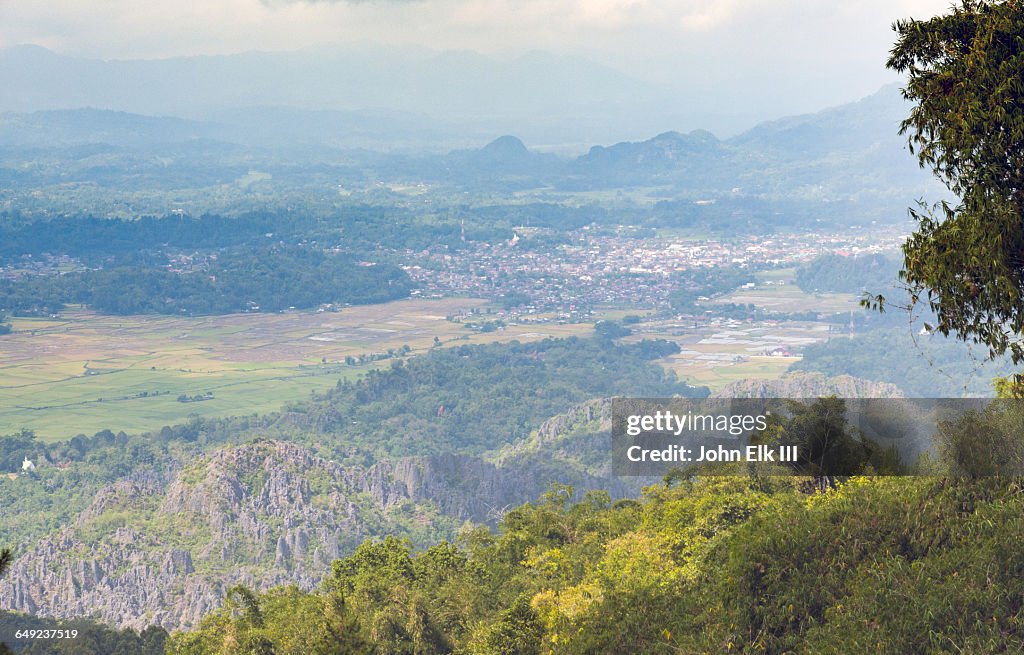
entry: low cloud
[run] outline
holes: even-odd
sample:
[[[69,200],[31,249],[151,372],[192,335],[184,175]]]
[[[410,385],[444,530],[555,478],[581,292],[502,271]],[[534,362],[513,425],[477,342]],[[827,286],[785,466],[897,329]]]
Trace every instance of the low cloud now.
[[[617,68],[634,77],[659,85],[670,85],[706,96],[737,88],[759,105],[804,110],[810,107],[799,98],[817,97],[821,103],[844,101],[867,93],[890,79],[883,65],[894,35],[889,28],[894,19],[910,16],[925,17],[948,10],[948,0],[866,0],[854,3],[828,3],[817,0],[765,0],[757,3],[738,0],[180,0],[174,3],[140,3],[135,0],[103,0],[89,4],[75,0],[0,0],[0,47],[33,42],[67,54],[105,58],[145,58],[268,50],[353,47],[369,43],[393,46],[421,46],[439,51],[462,49],[505,55],[537,50],[577,54]]]

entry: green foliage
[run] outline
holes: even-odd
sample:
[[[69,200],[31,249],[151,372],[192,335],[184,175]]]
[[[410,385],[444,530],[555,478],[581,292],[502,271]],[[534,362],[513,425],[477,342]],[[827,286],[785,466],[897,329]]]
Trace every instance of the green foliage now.
[[[954,477],[1018,476],[1024,467],[1024,440],[1020,429],[1024,422],[1024,403],[1019,399],[997,399],[987,404],[984,410],[967,412],[955,418],[939,423],[935,438],[940,459],[945,465],[945,473]]]
[[[175,635],[167,652],[184,655],[215,654],[247,654],[256,649],[275,654],[313,655],[374,653],[383,654],[452,652],[451,635],[465,632],[465,623],[477,607],[479,570],[464,554],[449,544],[440,544],[414,556],[408,542],[390,537],[381,542],[365,542],[350,556],[335,563],[321,593],[305,593],[292,586],[257,595],[241,586],[230,589],[223,609],[205,618],[197,630]]]
[[[117,630],[103,624],[85,619],[61,620],[50,619],[10,612],[0,611],[0,654],[6,653],[3,642],[20,655],[163,655],[169,634],[162,627],[150,626],[140,632],[131,629]],[[16,638],[18,630],[53,630],[76,631],[78,636],[62,639],[42,639]]]
[[[37,257],[49,253],[59,253],[82,259],[88,266],[125,266],[166,264],[166,253],[232,249],[253,251],[266,248],[270,241],[288,243],[310,242],[335,243],[343,239],[346,250],[352,252],[376,251],[382,243],[397,248],[421,248],[440,243],[455,247],[460,243],[459,220],[443,223],[419,221],[399,203],[389,202],[387,207],[356,203],[300,212],[285,210],[247,211],[234,216],[207,214],[200,216],[132,216],[132,221],[82,215],[30,220],[16,213],[0,213],[0,262],[29,255]],[[474,224],[483,239],[497,238],[497,232],[484,231]]]
[[[336,595],[321,595],[305,593],[294,587],[281,588],[259,595],[243,587],[234,587],[229,591],[224,607],[204,619],[196,631],[175,634],[168,644],[166,652],[171,655],[359,655],[374,652],[360,634],[360,627],[341,597]]]
[[[766,430],[754,435],[753,442],[770,444],[774,446],[796,446],[800,460],[787,464],[799,474],[810,476],[849,476],[866,473],[868,465],[877,474],[892,474],[901,472],[892,465],[899,460],[894,454],[888,458],[880,445],[869,439],[856,427],[848,425],[845,400],[833,396],[818,399],[809,404],[788,400],[783,411],[775,411],[768,417]]]
[[[612,320],[603,320],[597,322],[594,327],[595,333],[599,339],[606,340],[611,340],[630,335],[632,332],[630,328],[625,327],[621,324]]]
[[[0,307],[24,314],[51,313],[60,310],[65,303],[82,303],[102,312],[113,314],[161,313],[172,314],[222,314],[248,310],[277,311],[289,308],[309,308],[328,303],[355,304],[382,302],[407,296],[411,286],[407,274],[398,267],[387,264],[362,265],[350,257],[330,254],[311,248],[276,246],[224,251],[210,257],[204,268],[191,272],[176,272],[153,266],[122,266],[56,276],[34,276],[21,280],[0,282]]]
[[[718,637],[740,651],[811,653],[874,652],[878,653],[1011,652],[1021,648],[1015,606],[1021,590],[1010,572],[1017,568],[1022,553],[1016,537],[1022,527],[1020,517],[1009,517],[1012,486],[973,482],[960,487],[929,479],[895,479],[859,480],[798,506],[778,507],[750,521],[718,555],[715,573],[731,583],[717,585],[713,605]],[[964,514],[961,499],[974,498],[973,508]],[[993,578],[985,570],[1000,571]]]
[[[38,466],[31,474],[19,474],[15,480],[0,475],[0,507],[17,509],[0,513],[0,541],[27,541],[72,522],[75,516],[87,507],[100,487],[132,473],[143,477],[168,457],[168,447],[147,436],[129,436],[104,430],[91,437],[80,435],[66,442],[46,443],[39,441],[32,432],[26,431],[0,437],[0,473],[20,471],[22,459],[27,456]],[[70,465],[66,470],[50,463]]]
[[[544,625],[540,622],[538,613],[531,607],[529,599],[520,595],[509,608],[501,612],[495,622],[488,625],[466,648],[467,655],[539,655],[541,651],[541,642],[544,632]]]
[[[617,345],[605,340],[571,338],[528,343],[495,344],[438,349],[383,370],[373,370],[357,382],[344,382],[322,399],[290,408],[293,413],[305,413],[310,423],[342,443],[362,445],[372,456],[449,453],[477,454],[525,438],[545,420],[591,398],[624,395],[658,397],[675,395],[706,395],[706,390],[684,385],[647,360],[668,350],[664,344],[648,342],[637,345]]]
[[[925,205],[911,212],[919,227],[904,246],[904,266],[901,276],[906,280],[913,302],[924,302],[936,315],[936,330],[985,345],[992,357],[1009,351],[1015,363],[1024,362],[1024,346],[1018,337],[1024,330],[1024,229],[1024,111],[1024,12],[1018,0],[963,0],[947,14],[923,21],[909,20],[896,22],[898,37],[887,66],[907,76],[906,98],[917,103],[901,126],[922,167],[928,167],[961,200],[954,206],[944,202],[931,211]]]
[[[805,494],[801,477],[680,479],[646,489],[642,500],[611,504],[606,494],[590,493],[580,500],[569,487],[555,486],[537,502],[509,511],[496,534],[480,527],[465,531],[458,547],[445,543],[415,554],[407,542],[394,538],[365,543],[350,556],[335,563],[322,591],[312,594],[279,589],[256,597],[264,620],[259,628],[233,605],[205,620],[199,631],[175,635],[173,653],[240,652],[235,645],[259,633],[279,651],[286,634],[309,634],[306,624],[286,623],[285,616],[266,609],[286,597],[293,613],[335,602],[351,611],[349,622],[377,653],[556,654],[621,653],[875,653],[1016,652],[1024,647],[1020,619],[1024,562],[1024,499],[1018,480],[854,477],[824,493]]]
[[[451,652],[453,636],[465,632],[467,619],[476,611],[475,606],[480,597],[478,582],[482,577],[479,565],[471,565],[466,555],[444,542],[413,557],[409,542],[389,537],[380,542],[365,542],[350,556],[334,563],[325,589],[347,599],[367,629],[370,638],[380,653],[394,654],[436,652]]]
[[[1012,375],[1014,369],[1008,360],[988,361],[972,360],[968,346],[937,334],[916,336],[905,326],[901,328],[885,328],[856,334],[852,339],[834,338],[824,343],[804,347],[802,360],[791,366],[791,370],[818,372],[828,376],[848,375],[870,380],[895,384],[909,397],[951,397],[992,395],[992,378]]]
[[[755,278],[750,270],[728,267],[713,267],[711,268],[695,268],[675,273],[673,277],[674,290],[669,296],[669,301],[674,311],[681,312],[699,312],[704,311],[696,305],[700,296],[712,297],[730,292],[749,282],[754,282]]]
[[[45,452],[45,447],[37,441],[33,432],[26,430],[22,430],[18,433],[0,436],[0,473],[16,472],[21,470],[23,461],[27,457],[33,460],[37,458],[41,452]]]
[[[637,344],[637,348],[641,356],[646,359],[658,359],[682,352],[680,346],[674,341],[663,339],[643,339]]]
[[[504,294],[500,299],[501,306],[506,310],[514,309],[514,308],[530,304],[531,300],[532,300],[530,296],[521,292],[515,291]]]
[[[252,628],[260,628],[264,627],[264,621],[262,612],[260,608],[259,601],[254,593],[243,585],[236,585],[228,590],[226,596],[225,608],[230,612],[234,612],[238,608],[241,612],[241,618],[246,624]]]
[[[828,254],[821,256],[812,261],[802,265],[797,269],[795,280],[800,289],[807,293],[820,292],[859,293],[867,291],[876,293],[886,291],[897,282],[898,264],[883,255],[870,255],[855,257]]]

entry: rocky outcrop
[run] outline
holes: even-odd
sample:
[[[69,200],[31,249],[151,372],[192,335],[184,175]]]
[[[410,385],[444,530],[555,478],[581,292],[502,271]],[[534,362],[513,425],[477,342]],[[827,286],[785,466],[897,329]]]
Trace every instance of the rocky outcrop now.
[[[536,440],[539,445],[551,444],[563,437],[579,430],[584,426],[594,427],[598,431],[604,431],[610,434],[611,426],[612,398],[601,398],[578,404],[565,413],[557,415],[545,421],[538,429],[536,435]]]
[[[384,508],[409,500],[434,504],[442,514],[462,522],[493,523],[500,517],[503,509],[535,500],[556,482],[567,484],[583,489],[616,487],[616,481],[572,469],[567,463],[548,457],[546,464],[515,459],[499,465],[474,457],[453,455],[404,458],[392,463],[384,463],[373,467],[365,477],[363,490]]]
[[[721,398],[791,398],[795,399],[812,398],[833,395],[843,398],[902,398],[905,394],[896,386],[889,383],[871,381],[846,375],[829,377],[817,372],[790,372],[777,379],[754,379],[740,380],[729,384],[714,393],[712,397]]]
[[[317,459],[300,446],[281,442],[263,442],[222,450],[164,483],[121,480],[103,489],[75,523],[42,540],[21,556],[0,589],[0,607],[54,617],[93,616],[115,625],[140,628],[155,622],[169,628],[192,625],[219,604],[226,588],[238,582],[259,588],[292,582],[308,589],[317,584],[330,560],[368,535],[353,504],[345,499],[350,494],[342,469]],[[324,480],[322,498],[313,493],[308,476]]]
[[[283,441],[258,441],[223,449],[167,476],[152,475],[120,480],[102,489],[78,519],[22,552],[8,576],[0,584],[0,608],[54,617],[90,616],[120,627],[142,628],[155,623],[170,629],[192,626],[221,603],[226,589],[240,583],[260,590],[285,583],[313,589],[328,571],[330,562],[376,534],[395,531],[392,513],[412,510],[424,523],[442,518],[450,525],[497,520],[505,508],[533,500],[555,481],[563,481],[564,467],[542,467],[529,464],[499,465],[474,457],[451,455],[405,458],[364,468],[343,466],[319,457],[303,446]],[[606,487],[608,480],[580,473],[570,480],[582,489]]]

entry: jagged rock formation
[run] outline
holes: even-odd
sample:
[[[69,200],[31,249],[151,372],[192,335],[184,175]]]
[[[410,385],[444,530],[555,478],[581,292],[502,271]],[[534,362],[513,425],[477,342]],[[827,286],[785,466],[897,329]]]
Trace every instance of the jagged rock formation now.
[[[600,488],[608,492],[614,498],[636,496],[645,485],[655,483],[657,479],[636,477],[617,477],[612,474],[612,398],[600,398],[581,403],[560,414],[546,420],[528,439],[504,449],[499,459],[502,466],[549,472],[550,477],[554,480],[572,485],[578,489],[594,488],[588,481],[595,475],[601,482]]]
[[[557,415],[545,421],[537,430],[536,441],[537,445],[549,445],[583,427],[589,426],[597,431],[611,433],[612,398],[602,398],[578,404],[565,413]]]
[[[123,628],[158,624],[171,629],[192,626],[220,604],[227,588],[240,583],[259,589],[287,583],[313,589],[329,569],[330,561],[351,551],[366,538],[393,532],[449,537],[463,522],[495,523],[507,508],[534,500],[556,482],[571,484],[579,490],[606,489],[615,497],[636,493],[644,480],[623,480],[610,477],[611,398],[585,402],[544,422],[529,438],[505,448],[492,460],[452,454],[381,461],[369,467],[346,466],[321,458],[304,446],[280,440],[260,440],[224,448],[184,466],[170,460],[163,469],[136,472],[103,488],[76,520],[23,551],[5,580],[0,581],[0,608],[56,617],[90,616]],[[901,397],[897,387],[848,377],[828,378],[818,373],[801,373],[773,381],[751,380],[735,383],[716,394],[727,397],[813,397],[830,393],[850,397]]]
[[[120,627],[158,624],[171,629],[192,626],[220,604],[226,589],[238,582],[259,589],[290,583],[309,590],[320,582],[332,560],[349,552],[367,537],[401,530],[404,521],[449,533],[464,521],[493,522],[504,508],[533,500],[555,481],[569,482],[583,489],[608,487],[608,480],[579,471],[566,475],[566,467],[547,460],[547,469],[524,462],[500,466],[475,457],[452,455],[406,458],[365,467],[346,467],[321,458],[303,446],[281,441],[259,441],[225,448],[186,467],[119,480],[100,491],[76,522],[42,539],[20,557],[0,587],[0,608],[56,617],[91,616]]]
[[[814,398],[831,395],[846,398],[904,398],[904,393],[896,386],[889,383],[871,381],[846,375],[831,377],[815,372],[790,372],[775,380],[753,379],[741,380],[729,384],[715,392],[711,397],[724,398]]]

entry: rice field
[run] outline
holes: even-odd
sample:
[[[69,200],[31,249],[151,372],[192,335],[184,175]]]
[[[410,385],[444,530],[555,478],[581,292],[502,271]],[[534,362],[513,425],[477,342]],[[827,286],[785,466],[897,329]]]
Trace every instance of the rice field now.
[[[812,310],[823,313],[863,311],[859,304],[859,297],[854,294],[838,293],[805,293],[793,281],[796,269],[790,268],[758,272],[755,287],[747,289],[741,289],[715,299],[713,303],[751,304],[770,311],[791,312],[801,312]]]
[[[737,380],[752,378],[773,379],[783,374],[793,362],[799,361],[802,348],[808,345],[825,341],[833,335],[828,324],[811,322],[781,321],[744,322],[715,319],[705,323],[690,321],[653,321],[634,326],[634,334],[623,341],[637,341],[644,338],[660,338],[673,341],[679,345],[681,352],[658,361],[666,368],[693,384],[710,386],[713,390]]]
[[[840,325],[801,321],[769,321],[749,322],[712,318],[706,321],[654,321],[635,326],[633,340],[644,338],[665,338],[676,342],[683,352],[661,360],[662,365],[693,384],[708,386],[714,390],[735,381],[752,378],[773,379],[785,373],[792,364],[800,360],[802,349],[808,345],[823,342],[838,334],[845,336],[845,332]],[[714,299],[706,307],[724,303],[749,304],[774,312],[802,312],[813,311],[825,314],[862,311],[855,295],[834,293],[808,294],[799,289],[793,281],[795,268],[760,271],[754,286]]]
[[[434,348],[436,338],[444,345],[561,337],[590,332],[591,325],[512,325],[491,334],[476,332],[446,318],[486,307],[482,299],[410,299],[403,301],[346,308],[339,312],[291,312],[280,314],[242,314],[195,318],[160,316],[105,316],[82,310],[68,311],[58,319],[13,319],[14,333],[0,338],[0,435],[27,428],[50,441],[107,429],[139,433],[186,420],[190,416],[236,416],[273,411],[335,385],[339,379],[355,377],[376,366],[390,365],[389,359],[346,365],[346,358],[377,354],[409,346],[412,355]],[[199,402],[179,402],[178,396],[206,396],[212,396]]]

